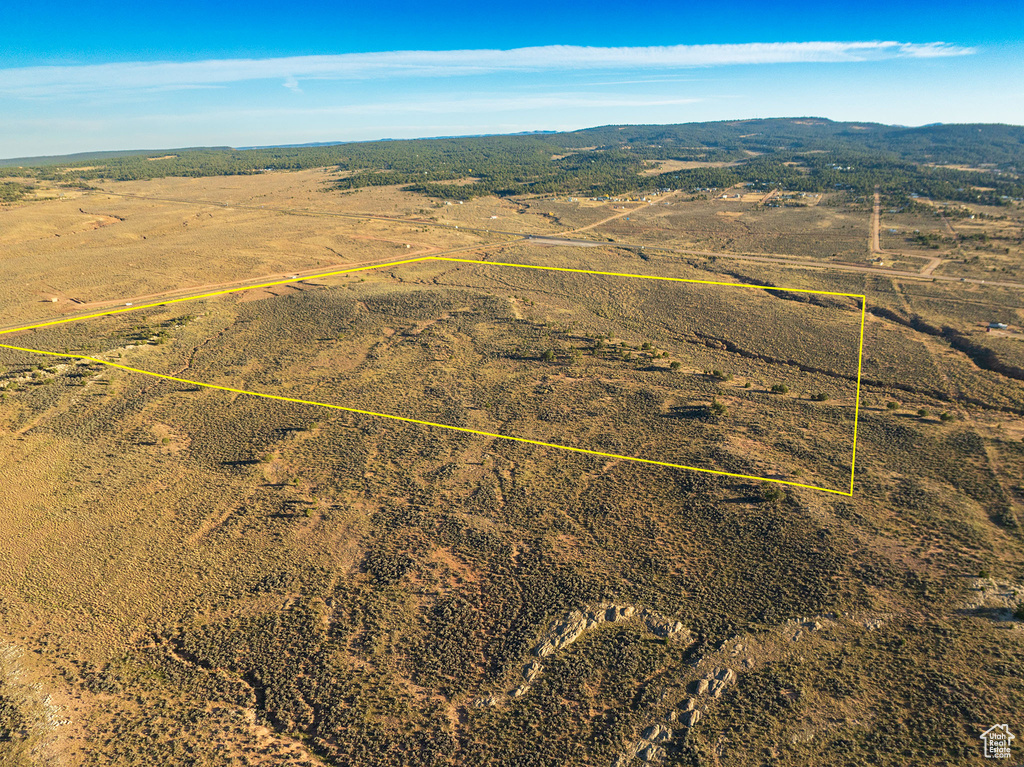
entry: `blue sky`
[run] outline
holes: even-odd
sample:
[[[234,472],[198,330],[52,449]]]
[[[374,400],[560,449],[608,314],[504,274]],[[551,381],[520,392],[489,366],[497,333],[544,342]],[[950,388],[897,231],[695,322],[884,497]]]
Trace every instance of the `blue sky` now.
[[[540,3],[319,3],[288,4],[213,2],[67,4],[45,1],[3,8],[4,45],[0,46],[0,157],[115,149],[288,143],[577,128],[612,123],[660,123],[776,116],[812,116],[916,125],[933,122],[1024,122],[1024,20],[1019,1],[997,0],[975,8],[954,2],[762,2]]]

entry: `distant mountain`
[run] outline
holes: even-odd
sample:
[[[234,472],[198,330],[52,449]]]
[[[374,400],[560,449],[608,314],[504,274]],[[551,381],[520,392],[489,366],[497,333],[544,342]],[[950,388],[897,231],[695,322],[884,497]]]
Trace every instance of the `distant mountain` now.
[[[889,153],[904,160],[920,163],[1010,166],[1018,170],[1024,168],[1024,127],[1000,124],[935,124],[911,128],[866,122],[834,122],[823,117],[758,119],[670,125],[603,126],[558,135],[564,145],[582,146],[663,142],[676,147],[694,147],[765,152],[780,151],[864,151]]]
[[[340,189],[395,185],[439,199],[463,199],[484,195],[580,194],[597,197],[672,188],[700,192],[742,184],[807,192],[842,191],[861,198],[877,189],[895,202],[919,196],[997,205],[1024,198],[1024,127],[986,124],[904,127],[865,122],[836,122],[815,116],[663,125],[609,125],[574,131],[351,142],[332,142],[246,149],[210,148],[96,153],[6,161],[7,166],[37,164],[16,175],[81,185],[94,179],[135,180],[172,176],[199,177],[334,167],[344,174],[330,182]],[[664,161],[683,161],[687,167],[680,168]],[[467,183],[449,184],[463,178]]]
[[[432,140],[466,138],[475,138],[500,136],[558,135],[557,131],[534,130],[536,131],[524,131],[506,134],[467,134],[423,137],[416,139],[404,139],[382,138],[376,141],[387,142],[417,140]],[[239,147],[233,148],[239,151],[252,150],[283,149],[314,147],[325,147],[359,143],[368,143],[364,141],[329,141],[325,142],[313,142],[292,144],[263,145]]]
[[[229,148],[235,151],[262,150],[303,148],[312,147],[325,147],[343,145],[355,142],[345,141],[327,141],[323,142],[313,142],[289,144],[261,145],[234,147]]]
[[[644,147],[648,156],[659,155],[666,159],[692,159],[695,154],[733,155],[736,160],[752,153],[797,152],[883,153],[890,157],[917,163],[979,166],[983,164],[1005,170],[1024,170],[1024,127],[999,124],[933,124],[912,128],[865,122],[838,122],[816,117],[796,117],[658,125],[609,125],[569,132],[531,131],[509,134],[485,134],[355,142],[333,141],[235,148],[225,147],[200,147],[173,149],[108,151],[0,160],[0,167],[23,166],[81,165],[144,156],[155,157],[171,154],[200,156],[209,161],[216,152],[224,153],[232,159],[215,162],[217,172],[240,172],[237,167],[294,169],[315,163],[334,164],[333,156],[347,157],[346,147],[364,148],[375,145],[407,145],[414,142],[505,140],[528,142],[540,140],[559,150],[596,146],[602,150]],[[150,169],[163,175],[180,175],[171,162]],[[251,162],[243,159],[250,152]]]

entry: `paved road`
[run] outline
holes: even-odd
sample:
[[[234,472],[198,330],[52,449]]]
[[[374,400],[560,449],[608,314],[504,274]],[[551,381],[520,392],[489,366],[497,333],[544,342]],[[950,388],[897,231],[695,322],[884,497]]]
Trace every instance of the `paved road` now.
[[[544,236],[533,235],[525,237],[525,241],[532,244],[543,245],[560,245],[576,247],[598,247],[609,244],[597,241],[583,240],[562,237]]]

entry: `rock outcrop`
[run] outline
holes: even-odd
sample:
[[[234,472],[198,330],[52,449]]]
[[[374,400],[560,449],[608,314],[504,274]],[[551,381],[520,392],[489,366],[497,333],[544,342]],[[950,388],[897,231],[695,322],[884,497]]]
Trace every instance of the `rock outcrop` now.
[[[530,683],[534,681],[544,669],[543,665],[536,660],[532,660],[523,667],[522,671],[522,675],[526,682]]]
[[[601,603],[581,610],[573,610],[563,618],[555,622],[534,647],[532,651],[536,658],[548,658],[580,639],[587,631],[605,624],[614,624],[640,618],[649,632],[663,639],[674,638],[692,642],[692,634],[681,622],[663,615],[655,611],[626,604]],[[522,667],[521,674],[525,682],[509,692],[508,696],[513,699],[524,696],[545,668],[538,659],[532,659]],[[478,707],[492,706],[503,700],[504,696],[489,695],[478,699],[473,704]]]
[[[534,651],[537,656],[546,657],[576,641],[588,630],[605,623],[616,623],[638,617],[643,620],[646,628],[654,635],[663,638],[667,638],[679,635],[689,638],[690,633],[682,623],[646,608],[638,609],[631,605],[600,604],[582,611],[575,610],[554,625],[540,641]]]

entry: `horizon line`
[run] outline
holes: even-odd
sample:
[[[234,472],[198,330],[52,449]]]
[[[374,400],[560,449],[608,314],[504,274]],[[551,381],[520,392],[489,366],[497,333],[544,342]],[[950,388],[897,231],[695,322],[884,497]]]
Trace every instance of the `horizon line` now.
[[[834,124],[869,125],[908,130],[930,127],[946,126],[999,127],[1024,128],[1024,124],[1008,122],[932,122],[917,124],[885,123],[872,120],[836,120],[827,117],[811,115],[779,115],[768,117],[751,117],[664,123],[612,123],[569,129],[536,129],[523,131],[433,135],[397,138],[388,136],[366,139],[342,139],[296,143],[262,144],[242,146],[215,143],[180,147],[155,147],[83,150],[65,153],[0,157],[0,162],[10,167],[31,167],[35,164],[46,164],[81,159],[103,159],[94,155],[109,155],[109,159],[116,159],[120,156],[161,152],[230,151],[243,152],[259,150],[315,148],[367,143],[461,139],[542,135],[549,136],[562,135],[605,128],[636,127],[664,127],[696,125],[763,122],[781,120],[818,120]],[[26,161],[24,166],[11,165],[19,161]],[[34,163],[30,161],[48,161]]]

